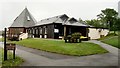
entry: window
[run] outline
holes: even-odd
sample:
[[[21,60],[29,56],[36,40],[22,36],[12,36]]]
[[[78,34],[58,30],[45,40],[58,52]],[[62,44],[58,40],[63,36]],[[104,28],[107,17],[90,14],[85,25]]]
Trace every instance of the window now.
[[[33,34],[35,34],[35,30],[33,28],[32,31],[33,29]]]
[[[28,16],[27,15],[27,20],[30,21],[30,17]]]
[[[45,34],[47,34],[47,28],[45,28]]]
[[[30,35],[32,33],[31,29],[29,29],[30,31]]]
[[[39,28],[40,34],[42,34],[42,28],[41,27]]]
[[[36,34],[38,34],[38,29],[36,27]]]
[[[71,34],[71,28],[69,28],[69,34]]]

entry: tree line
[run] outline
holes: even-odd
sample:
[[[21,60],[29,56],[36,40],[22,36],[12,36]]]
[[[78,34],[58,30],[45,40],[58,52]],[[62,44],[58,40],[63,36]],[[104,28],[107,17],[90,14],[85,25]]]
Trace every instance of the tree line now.
[[[120,30],[120,17],[118,17],[118,12],[113,9],[107,8],[103,10],[101,10],[101,13],[97,15],[97,19],[87,20],[84,21],[86,24],[97,27],[107,28],[111,31],[116,31]],[[80,22],[83,20],[79,19],[79,23]]]

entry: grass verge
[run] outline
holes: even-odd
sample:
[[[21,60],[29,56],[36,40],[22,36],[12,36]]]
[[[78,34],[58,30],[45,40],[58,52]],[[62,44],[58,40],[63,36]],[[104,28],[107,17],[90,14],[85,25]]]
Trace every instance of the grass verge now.
[[[120,32],[118,31],[117,30],[115,35],[113,31],[111,31],[108,35],[99,39],[98,40],[107,44],[111,45],[120,49],[120,44],[118,42],[118,36]]]
[[[101,40],[103,42],[107,44],[111,45],[120,49],[120,45],[118,43],[118,36],[110,36],[109,38],[109,36]]]
[[[27,47],[38,49],[51,52],[62,54],[68,55],[81,56],[85,55],[98,54],[106,53],[109,51],[107,51],[98,45],[96,44],[86,42],[76,43],[66,43],[63,41],[54,40],[42,39],[25,39],[25,40],[14,42],[15,43],[19,45],[21,45]]]
[[[3,41],[3,38],[0,38],[0,42]]]
[[[16,56],[15,60],[14,58],[13,60],[13,56],[11,52],[8,52],[8,60],[4,61],[2,60],[4,59],[3,56],[4,52],[3,54],[3,49],[0,48],[0,62],[1,62],[0,66],[9,68],[11,66],[16,66],[20,65],[23,61],[23,59],[21,59],[21,58]]]

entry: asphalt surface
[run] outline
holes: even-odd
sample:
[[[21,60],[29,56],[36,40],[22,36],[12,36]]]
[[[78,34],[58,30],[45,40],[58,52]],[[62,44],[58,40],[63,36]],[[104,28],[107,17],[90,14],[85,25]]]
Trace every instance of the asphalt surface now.
[[[109,51],[109,53],[101,54],[86,56],[79,56],[81,57],[74,56],[70,56],[58,54],[47,52],[39,50],[34,49],[21,46],[17,45],[16,54],[18,56],[19,56],[25,60],[25,62],[19,66],[118,66],[118,49],[111,46],[95,40],[91,40],[91,41],[88,42],[92,42],[98,44],[102,47]],[[0,47],[3,47],[3,45],[4,44],[0,43]]]

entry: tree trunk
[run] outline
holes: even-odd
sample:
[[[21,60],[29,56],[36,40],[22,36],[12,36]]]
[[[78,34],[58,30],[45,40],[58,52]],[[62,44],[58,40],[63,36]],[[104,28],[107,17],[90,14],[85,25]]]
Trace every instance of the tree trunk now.
[[[114,35],[116,35],[116,31],[114,29]]]

